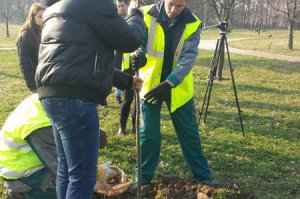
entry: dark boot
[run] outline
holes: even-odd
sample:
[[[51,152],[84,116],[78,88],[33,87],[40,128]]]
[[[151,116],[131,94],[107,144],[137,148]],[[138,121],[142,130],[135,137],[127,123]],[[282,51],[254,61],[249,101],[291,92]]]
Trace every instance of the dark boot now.
[[[136,122],[136,118],[134,114],[132,114],[132,130],[131,131],[134,135],[136,132],[136,124],[135,126]]]
[[[131,129],[132,134],[136,134],[136,130],[135,127],[132,127],[132,131]]]
[[[207,185],[211,187],[215,187],[216,188],[221,187],[221,184],[217,181],[212,179],[202,180],[193,179],[192,181],[196,183],[199,183]]]
[[[7,199],[25,199],[25,197],[24,193],[11,191],[12,190],[7,190],[6,194],[7,192]]]

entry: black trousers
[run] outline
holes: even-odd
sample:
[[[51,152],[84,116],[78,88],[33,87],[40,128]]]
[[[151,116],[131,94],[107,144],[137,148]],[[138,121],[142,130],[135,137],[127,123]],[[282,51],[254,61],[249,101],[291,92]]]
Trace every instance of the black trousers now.
[[[120,124],[122,129],[126,129],[126,126],[130,111],[132,102],[133,102],[134,98],[134,91],[131,89],[127,89],[122,93],[124,93],[124,97],[122,103],[120,107]],[[132,114],[132,129],[135,129],[135,116],[136,118],[135,109],[135,103],[134,106],[131,116]],[[123,71],[127,73],[133,76],[134,74],[134,72],[130,69]]]

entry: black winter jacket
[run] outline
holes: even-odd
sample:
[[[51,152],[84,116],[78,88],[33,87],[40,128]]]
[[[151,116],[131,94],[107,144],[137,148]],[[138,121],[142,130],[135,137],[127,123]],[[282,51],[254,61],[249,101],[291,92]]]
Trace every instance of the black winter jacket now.
[[[129,52],[133,51],[141,44],[143,33],[145,28],[141,12],[136,9],[127,19],[127,23],[118,13],[116,7],[111,0],[62,0],[47,8],[43,16],[44,26],[42,34],[39,56],[39,62],[36,74],[36,80],[38,88],[39,98],[58,97],[76,98],[89,100],[97,103],[104,104],[107,96],[110,92],[113,85],[123,90],[127,87],[132,84],[132,78],[128,75],[119,71],[115,71],[113,63],[113,49],[123,52]]]
[[[33,30],[29,28],[26,28],[26,29],[22,31],[18,37],[16,45],[19,59],[19,65],[22,73],[25,80],[26,84],[30,91],[35,91],[37,88],[35,81],[35,74],[38,63],[38,59],[39,43],[38,44],[34,35],[33,31],[41,31],[39,30]]]

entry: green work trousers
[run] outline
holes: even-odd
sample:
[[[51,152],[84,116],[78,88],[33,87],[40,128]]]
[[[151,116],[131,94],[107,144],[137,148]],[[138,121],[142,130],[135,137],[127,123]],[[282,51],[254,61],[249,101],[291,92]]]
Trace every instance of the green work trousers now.
[[[193,175],[194,179],[200,181],[207,180],[212,178],[210,169],[209,169],[207,161],[202,152],[200,139],[196,116],[193,98],[185,104],[170,114],[184,157]],[[159,160],[161,143],[160,118],[162,103],[156,104],[149,104],[142,101],[141,106],[140,142],[141,148],[141,162],[142,184],[149,184],[151,181]],[[166,102],[168,108],[170,113],[170,102]],[[136,169],[136,179],[137,177],[137,167]]]
[[[47,179],[46,179],[50,171],[46,168],[44,168],[27,177],[22,178],[15,180],[4,180],[6,186],[8,190],[8,198],[11,199],[56,199],[56,190],[54,185],[50,185],[50,187],[45,187],[41,188],[42,184],[46,181],[48,183]]]

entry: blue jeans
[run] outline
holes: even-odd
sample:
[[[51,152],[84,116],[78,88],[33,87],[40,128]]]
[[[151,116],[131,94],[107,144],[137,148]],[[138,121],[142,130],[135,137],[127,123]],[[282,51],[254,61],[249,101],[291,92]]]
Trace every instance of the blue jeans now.
[[[98,156],[99,134],[99,121],[97,113],[96,104],[85,100],[61,98],[47,98],[41,100],[43,107],[51,121],[53,128],[57,151],[58,158],[57,179],[57,199],[90,199],[92,195],[94,186],[96,182],[97,168],[96,168]]]

